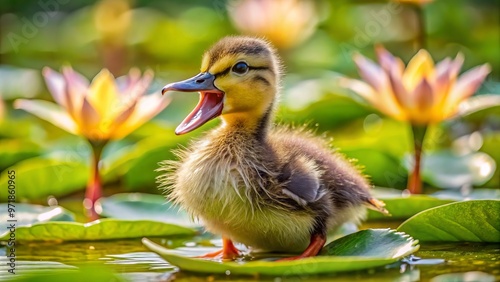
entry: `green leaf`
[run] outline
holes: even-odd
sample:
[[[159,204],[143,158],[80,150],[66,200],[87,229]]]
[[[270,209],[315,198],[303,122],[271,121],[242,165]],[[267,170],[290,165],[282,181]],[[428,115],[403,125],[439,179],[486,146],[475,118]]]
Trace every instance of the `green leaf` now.
[[[21,162],[3,171],[0,177],[0,187],[7,187],[9,179],[8,171],[15,171],[16,199],[39,199],[51,195],[58,196],[65,195],[83,188],[86,184],[89,173],[88,167],[84,163],[42,158],[33,158]],[[8,189],[0,189],[0,199],[7,199],[8,193]]]
[[[404,222],[398,227],[398,231],[404,232],[422,241],[457,241],[480,242],[500,242],[500,200],[473,200],[469,201],[459,202],[449,204],[426,210],[416,215]]]
[[[139,193],[122,193],[106,197],[100,198],[98,201],[102,208],[100,215],[112,218],[134,220],[151,220],[191,227],[200,226],[198,224],[193,223],[189,215],[166,200],[164,196],[151,194]]]
[[[143,139],[136,144],[125,148],[120,156],[109,161],[110,165],[104,168],[102,172],[105,179],[116,177],[118,175],[122,175],[125,186],[132,189],[140,188],[142,190],[146,187],[150,187],[157,191],[156,177],[160,174],[155,170],[159,168],[158,163],[164,160],[175,158],[171,150],[178,148],[179,144],[185,143],[188,139],[194,136],[184,136],[180,137],[175,135],[172,130],[170,130],[149,138]]]
[[[234,262],[219,262],[182,256],[178,251],[167,249],[147,239],[143,238],[143,244],[152,251],[157,253],[170,263],[188,271],[214,274],[215,273],[223,274],[229,272],[233,274],[246,274],[279,275],[316,274],[358,270],[382,266],[396,261],[402,257],[418,250],[418,242],[405,234],[386,229],[377,229],[373,230],[363,230],[334,241],[325,247],[326,252],[335,252],[335,256],[320,256],[291,261],[266,261]],[[378,252],[373,252],[374,247]],[[337,247],[340,251],[334,251]]]
[[[0,138],[0,171],[5,169],[11,166],[20,161],[34,157],[40,155],[41,151],[40,147],[36,143],[19,139],[11,139],[1,140]]]
[[[338,94],[331,94],[329,95],[325,95],[320,101],[312,103],[305,109],[298,111],[286,111],[283,109],[280,114],[280,117],[289,122],[292,122],[300,124],[312,121],[316,123],[321,131],[329,130],[333,128],[338,127],[356,119],[363,118],[371,112],[370,110],[349,98]]]
[[[79,268],[68,266],[67,265],[65,270],[62,266],[50,267],[46,270],[45,265],[35,265],[35,269],[31,270],[30,268],[26,269],[24,267],[24,260],[22,271],[17,272],[14,279],[11,278],[11,281],[24,282],[65,282],[69,281],[76,282],[99,281],[115,281],[113,282],[128,281],[124,277],[113,272],[111,268],[100,265],[84,265]],[[44,266],[44,269],[39,269]],[[21,273],[21,275],[17,274]]]
[[[50,207],[37,205],[18,203],[10,204],[4,203],[0,205],[0,210],[3,211],[0,215],[0,222],[7,226],[9,225],[8,220],[13,219],[10,215],[11,214],[8,210],[9,208],[13,208],[13,214],[16,221],[16,227],[24,226],[33,224],[38,222],[57,221],[75,221],[74,214],[67,210],[59,206],[54,206]]]
[[[390,229],[368,229],[366,230],[362,230],[334,241],[325,246],[321,252],[321,255],[326,256],[350,256],[373,257],[381,257],[394,258],[398,259],[408,255],[418,250],[418,242],[406,234]]]
[[[362,171],[365,175],[369,175],[372,182],[380,186],[386,186],[393,187],[398,186],[402,187],[406,179],[406,174],[402,177],[396,174],[400,167],[400,163],[399,159],[385,152],[375,149],[361,148],[359,149],[341,149],[340,152],[344,154],[349,158],[353,158],[357,160],[354,164],[362,166]]]
[[[195,235],[195,230],[188,228],[160,222],[143,220],[137,221],[131,220],[101,219],[86,224],[74,222],[50,222],[36,223],[30,226],[23,226],[16,229],[16,240],[21,241],[75,241],[92,240],[90,241],[130,238],[137,238],[145,236],[152,236],[191,235]],[[5,240],[9,238],[9,230],[0,235],[0,240]]]
[[[438,206],[450,203],[455,202],[455,200],[438,198],[426,195],[409,195],[404,197],[378,198],[386,204],[385,208],[388,210],[392,217],[388,217],[378,212],[372,210],[368,210],[368,220],[397,220],[406,219],[422,211]]]

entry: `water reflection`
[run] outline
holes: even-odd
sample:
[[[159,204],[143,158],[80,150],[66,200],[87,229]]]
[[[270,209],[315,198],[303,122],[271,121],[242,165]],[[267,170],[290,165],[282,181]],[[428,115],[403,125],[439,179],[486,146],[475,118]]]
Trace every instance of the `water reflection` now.
[[[20,267],[20,272],[25,273],[29,270],[64,269],[73,269],[91,264],[99,264],[109,267],[127,280],[134,281],[239,281],[247,280],[260,281],[371,281],[375,282],[384,281],[411,282],[416,281],[472,281],[477,278],[481,281],[493,281],[500,278],[500,244],[461,243],[457,244],[423,244],[416,255],[400,262],[380,268],[354,272],[325,275],[291,275],[276,277],[221,275],[200,275],[182,272],[142,246],[139,239],[97,242],[71,242],[58,244],[50,243],[30,243],[18,246],[17,257]],[[219,238],[215,238],[209,234],[204,234],[194,237],[154,238],[155,242],[169,248],[174,249],[180,254],[188,256],[194,256],[203,254],[219,249],[221,242]],[[267,254],[257,254],[245,259],[265,259]],[[0,274],[0,280],[10,278]],[[0,259],[0,263],[4,265],[4,255]]]

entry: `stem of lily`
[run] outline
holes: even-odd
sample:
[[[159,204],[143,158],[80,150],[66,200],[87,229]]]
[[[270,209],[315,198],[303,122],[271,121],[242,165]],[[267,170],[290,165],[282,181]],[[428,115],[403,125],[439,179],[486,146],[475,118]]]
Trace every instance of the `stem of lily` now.
[[[103,149],[106,143],[102,141],[100,142],[93,141],[89,140],[92,150],[92,157],[90,171],[90,175],[86,190],[85,198],[83,204],[87,218],[91,221],[95,220],[99,218],[99,216],[95,209],[95,203],[102,195],[102,187],[101,178],[99,172],[99,163]]]
[[[409,176],[408,182],[407,184],[407,188],[411,194],[421,194],[422,192],[421,167],[421,163],[423,147],[423,143],[424,139],[427,129],[427,125],[412,125],[412,129],[414,146],[414,156],[413,169]]]

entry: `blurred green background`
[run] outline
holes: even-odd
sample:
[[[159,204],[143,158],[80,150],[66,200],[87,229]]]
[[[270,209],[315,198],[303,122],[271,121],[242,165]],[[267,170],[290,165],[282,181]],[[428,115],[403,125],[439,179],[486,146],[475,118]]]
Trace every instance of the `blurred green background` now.
[[[19,176],[17,194],[19,199],[42,203],[53,197],[81,195],[87,179],[90,150],[85,141],[29,114],[11,107],[16,98],[52,99],[41,76],[41,69],[46,66],[56,69],[68,64],[90,79],[103,68],[109,68],[116,77],[126,74],[131,67],[154,70],[156,79],[149,90],[157,95],[166,83],[189,77],[197,73],[203,51],[223,36],[248,32],[237,27],[240,20],[236,11],[239,1],[224,0],[202,1],[122,1],[118,0],[96,1],[45,0],[33,1],[1,0],[0,9],[0,167],[2,173],[0,184],[5,182],[6,171],[14,168]],[[332,140],[334,145],[349,158],[355,158],[375,185],[405,189],[407,173],[405,159],[410,149],[409,125],[385,118],[348,91],[338,86],[337,79],[343,76],[358,77],[352,58],[354,51],[374,58],[373,44],[381,43],[390,51],[407,62],[416,52],[421,32],[417,6],[413,3],[378,1],[346,1],[307,1],[314,10],[297,12],[296,19],[306,19],[308,27],[289,25],[276,26],[284,37],[299,34],[300,38],[288,38],[286,45],[278,38],[268,38],[276,44],[286,69],[278,118],[279,123],[299,125],[306,123],[313,130]],[[448,121],[433,127],[427,137],[424,176],[427,188],[450,188],[468,190],[473,187],[499,188],[500,176],[497,167],[500,163],[500,106],[489,109]],[[435,0],[422,6],[425,44],[435,60],[456,56],[461,51],[465,57],[463,70],[488,62],[493,70],[477,94],[500,94],[500,19],[499,0]],[[138,191],[158,193],[155,182],[157,162],[174,157],[170,151],[218,123],[214,121],[194,133],[180,137],[173,135],[173,129],[190,111],[196,103],[198,95],[175,93],[173,102],[162,113],[125,139],[111,143],[105,150],[101,170],[105,180],[105,195],[123,191]],[[6,192],[2,188],[0,201],[6,201]]]

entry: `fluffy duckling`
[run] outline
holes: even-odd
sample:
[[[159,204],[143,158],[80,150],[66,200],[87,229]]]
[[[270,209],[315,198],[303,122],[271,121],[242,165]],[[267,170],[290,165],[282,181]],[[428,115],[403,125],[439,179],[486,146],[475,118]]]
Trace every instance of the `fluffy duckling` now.
[[[175,134],[184,134],[194,130],[215,117],[221,116],[222,123],[188,148],[178,152],[179,161],[164,161],[161,169],[168,172],[159,178],[163,186],[170,190],[169,197],[188,211],[193,216],[201,219],[209,231],[223,236],[223,250],[203,256],[233,259],[240,254],[232,242],[242,243],[254,250],[302,253],[289,259],[295,259],[317,255],[325,243],[327,232],[348,221],[358,221],[364,217],[367,206],[386,213],[383,204],[370,196],[370,184],[353,166],[340,155],[331,151],[324,141],[302,130],[298,131],[273,126],[273,113],[277,103],[280,77],[280,65],[275,51],[268,43],[260,39],[249,37],[225,37],[204,54],[200,73],[192,78],[166,85],[162,91],[200,92],[199,103],[177,128]]]

